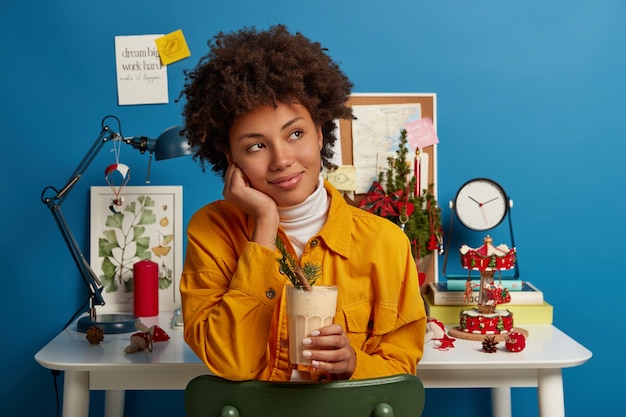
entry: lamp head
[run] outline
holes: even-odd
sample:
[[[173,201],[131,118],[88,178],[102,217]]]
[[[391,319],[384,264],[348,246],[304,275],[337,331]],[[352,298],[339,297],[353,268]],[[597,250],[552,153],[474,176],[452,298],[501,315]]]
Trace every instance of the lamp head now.
[[[182,134],[183,128],[182,126],[174,126],[167,129],[162,133],[159,136],[155,141],[154,150],[155,159],[160,160],[169,159],[192,154],[192,149],[184,135]]]
[[[184,128],[181,126],[174,126],[165,130],[155,139],[143,136],[139,137],[132,137],[124,138],[124,141],[143,153],[147,151],[151,154],[154,154],[156,160],[164,160],[192,154],[192,149],[182,132]]]

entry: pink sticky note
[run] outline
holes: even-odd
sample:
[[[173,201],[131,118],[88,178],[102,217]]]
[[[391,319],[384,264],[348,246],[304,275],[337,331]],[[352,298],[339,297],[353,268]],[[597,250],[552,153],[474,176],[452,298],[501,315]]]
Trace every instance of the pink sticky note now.
[[[421,149],[427,146],[433,145],[439,142],[431,117],[424,117],[410,122],[405,125],[407,132],[407,138],[410,145],[412,146],[413,150]]]

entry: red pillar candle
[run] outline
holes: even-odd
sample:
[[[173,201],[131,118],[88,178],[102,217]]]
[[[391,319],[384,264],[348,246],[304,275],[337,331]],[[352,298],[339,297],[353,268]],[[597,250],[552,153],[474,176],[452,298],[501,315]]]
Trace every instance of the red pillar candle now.
[[[150,317],[158,315],[158,264],[149,260],[143,260],[134,264],[133,268],[134,288],[134,314],[138,317]]]

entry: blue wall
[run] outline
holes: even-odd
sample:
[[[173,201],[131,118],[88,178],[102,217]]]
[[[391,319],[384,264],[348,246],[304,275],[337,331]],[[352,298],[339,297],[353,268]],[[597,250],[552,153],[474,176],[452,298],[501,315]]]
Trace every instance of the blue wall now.
[[[49,212],[40,202],[40,191],[47,185],[61,186],[99,132],[101,117],[113,113],[122,120],[125,135],[156,135],[168,126],[181,123],[181,105],[174,101],[183,84],[182,70],[191,68],[206,50],[206,40],[219,30],[284,23],[325,45],[355,83],[355,92],[434,92],[438,94],[439,194],[446,226],[450,215],[447,204],[463,181],[482,175],[498,180],[515,200],[514,224],[523,278],[541,287],[555,308],[554,323],[593,351],[594,357],[584,366],[563,371],[567,416],[623,415],[623,405],[604,370],[613,370],[618,376],[626,370],[622,360],[615,360],[623,321],[611,284],[624,278],[624,265],[618,262],[624,241],[624,172],[617,165],[626,153],[624,105],[626,64],[626,3],[619,0],[584,1],[531,0],[526,2],[423,0],[293,2],[160,0],[92,2],[65,0],[32,3],[8,0],[0,8],[3,49],[0,82],[4,105],[0,115],[4,150],[1,154],[4,238],[0,240],[4,288],[2,292],[4,317],[1,351],[0,407],[6,415],[53,415],[55,404],[52,376],[32,358],[65,324],[84,299],[84,289]],[[170,105],[117,106],[113,37],[168,32],[183,29],[193,57],[169,66]],[[221,182],[185,158],[153,164],[152,185],[184,185],[184,223],[198,207],[221,196]],[[489,398],[485,390],[428,391],[427,415],[483,417]],[[82,247],[88,246],[88,186],[105,184],[101,170],[111,158],[103,152],[63,206]],[[127,415],[182,415],[182,392],[129,392],[126,407]],[[534,389],[514,389],[514,417],[537,415],[537,403]],[[141,185],[147,161],[129,150],[124,153],[135,174],[130,185]],[[92,415],[101,416],[102,392],[92,396]]]

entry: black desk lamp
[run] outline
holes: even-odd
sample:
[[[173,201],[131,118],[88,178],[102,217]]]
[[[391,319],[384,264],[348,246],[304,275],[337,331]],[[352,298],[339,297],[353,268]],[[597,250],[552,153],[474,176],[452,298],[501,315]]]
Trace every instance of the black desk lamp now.
[[[156,160],[168,159],[191,154],[192,150],[182,132],[182,127],[178,126],[170,127],[154,139],[143,136],[125,138],[105,125],[105,120],[110,117],[116,119],[119,127],[119,120],[113,116],[106,116],[102,121],[102,129],[96,140],[63,187],[59,189],[49,186],[42,191],[41,200],[50,210],[89,292],[89,315],[78,319],[77,330],[84,333],[92,326],[100,327],[105,333],[123,333],[135,331],[135,323],[137,319],[133,314],[115,313],[96,315],[96,305],[103,306],[105,302],[102,296],[103,285],[92,269],[76,241],[61,211],[61,205],[74,186],[80,179],[95,157],[100,151],[104,144],[112,140],[118,140],[133,147],[142,153],[149,152],[150,156],[147,182],[149,182],[150,163],[153,153]],[[79,310],[74,317],[83,312]]]

